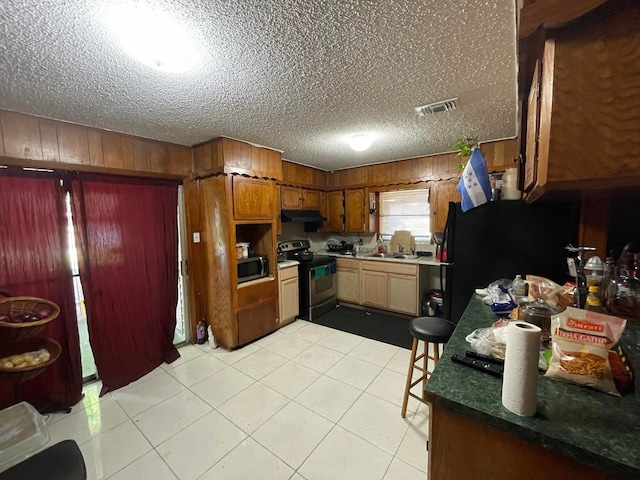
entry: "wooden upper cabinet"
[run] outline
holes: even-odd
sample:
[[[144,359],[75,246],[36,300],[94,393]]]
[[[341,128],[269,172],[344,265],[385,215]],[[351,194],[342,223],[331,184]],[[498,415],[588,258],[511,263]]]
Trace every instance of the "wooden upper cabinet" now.
[[[312,190],[302,189],[302,206],[304,209],[315,210],[320,210],[321,206],[321,192],[316,190]]]
[[[365,189],[356,189],[354,190],[345,190],[345,231],[350,232],[366,232],[365,199]]]
[[[539,60],[536,64],[527,103],[526,134],[526,149],[522,187],[525,192],[530,190],[535,184],[536,180],[538,156],[539,114],[540,96],[540,84],[541,64]]]
[[[233,176],[233,197],[234,217],[236,221],[253,220],[271,220],[273,217],[273,195],[275,190],[271,181],[267,180],[238,176]]]
[[[297,187],[281,186],[281,209],[296,209],[319,210],[321,209],[321,204],[322,192],[315,190],[310,190]]]
[[[586,187],[609,188],[640,184],[640,91],[637,87],[640,76],[640,10],[634,2],[608,2],[570,26],[547,32],[541,59],[539,112],[534,101],[523,121],[535,131],[534,121],[538,122],[537,157],[533,139],[527,139],[526,162],[536,162],[535,179],[527,197],[528,202],[534,200],[547,191],[560,190],[575,190]],[[536,89],[536,79],[532,83]]]
[[[461,202],[461,196],[457,189],[458,179],[436,183],[434,187],[430,189],[430,225],[431,233],[443,232],[446,224],[448,213],[449,202]]]
[[[327,221],[323,227],[323,231],[330,232],[342,232],[344,229],[344,191],[332,191],[327,193],[327,211],[326,213]]]
[[[480,144],[480,149],[486,161],[487,167],[489,172],[503,172],[506,167],[515,165],[518,155],[518,143],[517,139],[509,139]],[[456,155],[456,164],[460,162],[460,157]]]
[[[302,209],[302,197],[301,188],[295,187],[281,186],[281,209]]]
[[[518,34],[519,38],[524,38],[532,34],[537,29],[545,24],[550,24],[557,25],[569,22],[581,16],[606,2],[608,0],[582,0],[578,2],[568,2],[565,0],[529,0],[520,12],[520,22],[518,28]]]

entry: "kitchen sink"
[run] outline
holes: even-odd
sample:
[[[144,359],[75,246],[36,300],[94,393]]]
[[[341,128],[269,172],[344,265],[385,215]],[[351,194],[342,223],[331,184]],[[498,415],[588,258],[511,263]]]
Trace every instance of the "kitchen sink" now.
[[[417,259],[418,257],[414,255],[401,254],[397,253],[375,253],[369,256],[372,256],[370,257],[385,258],[406,259]]]

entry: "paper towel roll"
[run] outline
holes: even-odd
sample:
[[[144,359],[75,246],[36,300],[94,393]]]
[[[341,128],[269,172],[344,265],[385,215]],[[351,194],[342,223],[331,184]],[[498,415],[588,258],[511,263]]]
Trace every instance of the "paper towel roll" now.
[[[509,324],[507,330],[507,336],[502,393],[502,403],[505,408],[520,416],[532,416],[536,413],[539,348],[540,350],[541,328],[527,322],[517,321]]]

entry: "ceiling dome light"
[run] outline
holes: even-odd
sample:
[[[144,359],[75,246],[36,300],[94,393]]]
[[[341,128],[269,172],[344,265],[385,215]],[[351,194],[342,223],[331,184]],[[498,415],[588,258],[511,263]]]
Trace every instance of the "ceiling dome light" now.
[[[172,73],[180,73],[191,69],[197,62],[198,58],[196,45],[186,30],[169,15],[159,10],[143,5],[135,5],[119,4],[109,10],[106,16],[106,22],[120,45],[127,54],[144,64],[162,71]]]
[[[349,137],[349,144],[352,149],[356,151],[363,151],[367,149],[371,146],[373,139],[371,135],[362,133],[363,134],[356,134]]]

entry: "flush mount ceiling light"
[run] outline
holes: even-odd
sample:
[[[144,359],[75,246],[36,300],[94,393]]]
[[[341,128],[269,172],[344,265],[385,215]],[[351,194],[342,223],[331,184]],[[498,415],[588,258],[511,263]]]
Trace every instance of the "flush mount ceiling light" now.
[[[356,151],[363,151],[367,149],[371,146],[373,139],[371,135],[363,133],[359,134],[355,134],[349,137],[349,144],[352,149]]]
[[[133,58],[150,67],[169,73],[180,73],[191,69],[197,62],[198,58],[197,49],[194,41],[184,28],[166,13],[146,5],[134,5],[120,4],[114,6],[106,12],[106,23],[125,52]]]

